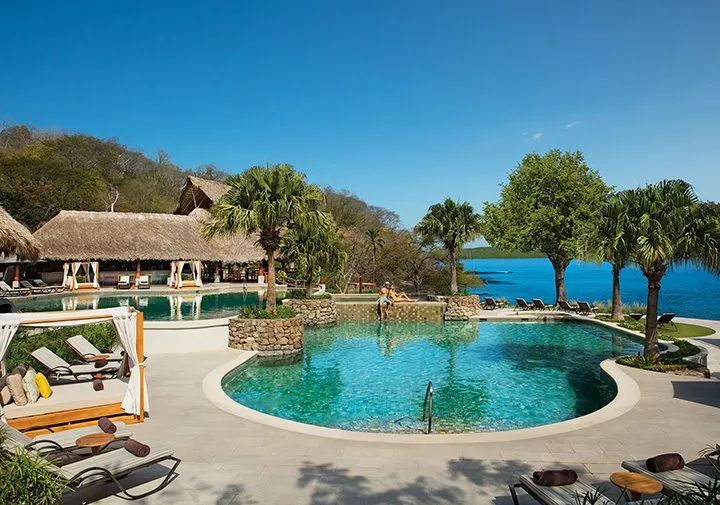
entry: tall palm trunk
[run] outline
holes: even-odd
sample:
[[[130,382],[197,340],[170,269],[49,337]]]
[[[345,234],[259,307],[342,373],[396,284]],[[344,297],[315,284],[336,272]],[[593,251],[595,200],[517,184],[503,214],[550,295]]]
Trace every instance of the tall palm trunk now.
[[[569,262],[567,259],[550,256],[549,257],[554,269],[555,280],[556,298],[555,304],[562,300],[563,301],[567,300],[565,281],[565,272]]]
[[[645,358],[655,363],[659,359],[658,336],[658,325],[657,320],[659,296],[662,274],[654,273],[646,274],[648,281],[648,290],[647,307],[645,331],[644,354]]]
[[[451,294],[458,294],[457,269],[457,263],[454,251],[449,251],[448,258],[448,262],[450,270],[451,277],[450,282],[450,290]]]
[[[276,312],[276,285],[275,262],[274,257],[275,253],[275,249],[266,249],[266,253],[268,261],[268,269],[267,292],[266,310],[269,312]]]
[[[312,284],[313,274],[313,269],[310,267],[308,267],[308,272],[306,276],[306,286],[305,293],[308,297],[312,295],[313,288]]]
[[[620,276],[621,266],[615,263],[612,264],[613,270],[612,302],[612,319],[616,321],[622,321],[624,318],[620,287]]]

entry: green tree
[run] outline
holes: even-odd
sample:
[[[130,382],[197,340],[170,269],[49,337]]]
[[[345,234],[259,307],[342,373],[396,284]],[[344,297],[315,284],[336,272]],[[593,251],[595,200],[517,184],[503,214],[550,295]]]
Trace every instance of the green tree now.
[[[373,280],[377,286],[378,281],[377,276],[377,250],[383,248],[385,244],[381,234],[381,229],[376,226],[365,231],[365,238],[372,253],[373,269]]]
[[[632,235],[631,224],[628,217],[628,209],[622,192],[610,197],[598,210],[596,218],[590,222],[586,232],[579,239],[578,255],[582,259],[610,263],[612,267],[612,319],[618,321],[624,319],[620,285],[620,272],[629,262],[637,240]]]
[[[257,244],[265,250],[268,262],[268,279],[267,310],[274,313],[276,306],[275,266],[275,255],[280,246],[282,233],[298,227],[309,227],[325,225],[329,219],[328,215],[320,210],[323,203],[323,194],[317,187],[306,183],[304,174],[295,171],[291,165],[284,164],[263,167],[255,166],[243,173],[229,177],[226,181],[230,189],[211,208],[211,217],[204,227],[204,235],[209,238],[216,234],[230,235],[240,232],[249,235],[255,233],[259,235]]]
[[[565,271],[575,253],[578,238],[586,225],[595,217],[596,210],[606,198],[609,190],[597,172],[588,167],[582,153],[552,150],[544,155],[533,153],[526,155],[516,169],[510,174],[508,182],[503,185],[499,203],[486,203],[483,218],[483,235],[490,244],[503,250],[528,252],[539,251],[546,255],[552,263],[555,274],[556,301],[567,299],[565,283]]]
[[[280,249],[285,259],[295,262],[298,269],[304,273],[306,284],[306,295],[311,296],[313,288],[312,283],[316,275],[332,275],[342,270],[347,260],[347,253],[343,250],[339,237],[334,228],[331,217],[326,224],[305,226],[300,226],[292,230],[283,238]]]
[[[444,202],[430,206],[428,212],[416,226],[415,230],[422,236],[425,241],[435,243],[439,242],[445,250],[450,271],[450,290],[452,294],[458,293],[457,268],[457,258],[461,248],[468,242],[479,236],[481,221],[480,217],[468,202],[458,203],[449,198]]]
[[[720,223],[717,214],[710,205],[700,203],[693,189],[687,182],[680,180],[667,180],[638,189],[626,191],[621,194],[636,245],[632,254],[632,261],[639,266],[647,280],[648,288],[644,354],[647,359],[655,362],[659,356],[657,329],[657,319],[659,296],[662,278],[667,271],[677,265],[690,263],[707,269],[715,273],[720,273]]]

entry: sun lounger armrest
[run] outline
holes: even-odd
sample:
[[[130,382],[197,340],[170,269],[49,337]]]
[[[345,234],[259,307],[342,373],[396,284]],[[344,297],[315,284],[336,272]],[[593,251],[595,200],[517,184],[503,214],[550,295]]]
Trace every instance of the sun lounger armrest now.
[[[54,453],[59,452],[67,452],[61,445],[56,442],[49,440],[35,440],[23,446],[27,450],[35,450],[42,454]]]
[[[48,370],[49,375],[50,374],[58,374],[63,373],[66,375],[75,375],[71,368],[61,365]]]

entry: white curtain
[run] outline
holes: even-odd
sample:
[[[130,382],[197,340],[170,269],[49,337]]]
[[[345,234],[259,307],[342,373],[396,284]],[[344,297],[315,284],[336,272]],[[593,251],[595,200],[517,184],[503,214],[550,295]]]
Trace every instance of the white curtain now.
[[[140,361],[137,350],[136,322],[137,316],[137,312],[127,312],[113,315],[113,322],[121,343],[127,355],[128,365],[130,368],[130,377],[128,383],[128,388],[121,406],[126,413],[140,416],[142,407],[149,412],[149,403],[146,383],[142,384],[145,391],[144,401],[144,405],[140,405],[141,388],[140,383]]]
[[[183,284],[182,273],[185,263],[184,261],[178,261],[177,272],[178,281],[176,286],[177,288],[181,288]]]
[[[11,341],[19,326],[20,319],[10,317],[0,322],[0,375],[5,376],[7,373],[5,357]]]
[[[77,273],[81,265],[81,263],[72,263],[72,282],[71,289],[76,290],[78,286],[77,279]]]
[[[62,285],[66,287],[67,288],[72,288],[71,278],[70,278],[69,274],[70,266],[68,263],[64,263],[63,268],[63,281]]]
[[[202,285],[202,280],[201,275],[202,265],[201,261],[196,261],[195,264],[195,272],[194,276],[195,284],[196,286],[201,287]]]
[[[176,274],[176,263],[175,261],[171,261],[170,266],[170,274],[168,278],[168,286],[170,287],[174,287],[176,282],[175,276]]]
[[[99,277],[98,279],[99,263],[97,262],[93,262],[90,264],[93,274],[93,287],[97,289],[99,289]]]

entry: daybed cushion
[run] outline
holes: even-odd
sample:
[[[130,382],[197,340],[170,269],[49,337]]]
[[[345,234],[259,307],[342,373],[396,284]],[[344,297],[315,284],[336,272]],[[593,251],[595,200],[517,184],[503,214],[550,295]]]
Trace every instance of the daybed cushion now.
[[[16,373],[12,373],[6,377],[6,382],[7,386],[10,391],[15,406],[23,406],[28,403],[28,401],[24,389],[23,384],[23,380],[21,375]],[[8,405],[9,408],[11,405]]]
[[[127,389],[127,384],[119,379],[103,380],[104,390],[100,391],[93,391],[93,382],[85,382],[62,385],[54,387],[52,397],[45,399],[40,399],[37,403],[24,405],[11,404],[4,408],[4,412],[7,419],[14,419],[31,416],[105,405],[122,402]]]
[[[36,374],[35,370],[31,366],[27,371],[23,379],[23,387],[25,391],[27,398],[30,403],[35,403],[40,396],[40,392],[36,383]]]
[[[36,383],[41,396],[46,399],[52,395],[52,390],[48,381],[44,374],[38,372],[35,377]]]
[[[9,389],[5,384],[0,390],[0,406],[8,405],[8,404],[12,403],[12,396]]]

